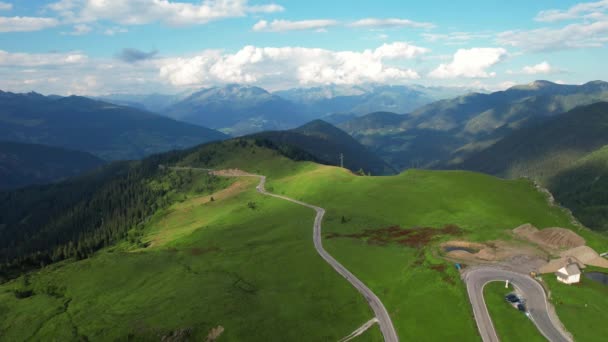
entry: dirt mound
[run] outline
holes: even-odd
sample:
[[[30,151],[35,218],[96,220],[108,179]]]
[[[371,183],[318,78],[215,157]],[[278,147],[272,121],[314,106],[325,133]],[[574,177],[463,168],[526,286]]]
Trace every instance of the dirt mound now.
[[[464,241],[451,241],[443,243],[441,246],[444,251],[450,250],[446,254],[446,256],[453,259],[479,263],[504,261],[519,256],[524,255],[536,258],[541,258],[545,256],[535,249],[529,246],[523,246],[505,241],[497,240],[484,243],[476,243]],[[460,247],[462,248],[451,249],[454,247]],[[468,249],[474,250],[474,252],[469,251]]]
[[[525,224],[514,229],[513,232],[518,236],[548,249],[558,249],[579,247],[585,245],[585,240],[577,234],[570,230],[562,228],[547,228],[540,230],[530,224]]]
[[[573,257],[579,260],[584,264],[594,266],[608,268],[608,260],[604,258],[599,256],[597,252],[591,248],[587,246],[581,246],[562,252],[561,255],[563,257]]]
[[[575,262],[578,263],[580,268],[585,268],[585,265],[597,266],[598,267],[608,268],[608,260],[600,257],[598,253],[588,246],[579,246],[560,253],[561,258],[552,260],[539,269],[540,273],[553,273],[571,262]]]

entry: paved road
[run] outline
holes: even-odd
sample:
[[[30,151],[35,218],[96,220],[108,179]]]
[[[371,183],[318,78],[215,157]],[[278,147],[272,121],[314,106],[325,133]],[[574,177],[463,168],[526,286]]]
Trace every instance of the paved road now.
[[[378,297],[361,281],[328,253],[322,246],[321,225],[322,220],[325,213],[325,209],[287,197],[270,193],[265,190],[266,176],[259,176],[260,182],[256,189],[262,194],[289,201],[315,210],[316,214],[313,230],[313,239],[315,248],[320,256],[336,270],[341,275],[355,287],[364,297],[374,312],[385,341],[390,342],[397,342],[398,338],[390,317],[386,309]]]
[[[550,311],[544,290],[541,285],[529,276],[509,271],[488,267],[479,267],[466,271],[464,277],[470,301],[473,307],[474,314],[478,329],[484,342],[497,342],[499,340],[487,309],[483,295],[483,289],[486,284],[493,281],[504,281],[509,280],[522,294],[526,300],[526,305],[532,320],[538,329],[549,341],[556,342],[571,342],[571,338],[564,332],[561,324],[555,315]]]
[[[377,320],[385,341],[388,342],[397,342],[398,338],[390,317],[386,309],[378,297],[361,281],[328,253],[322,246],[321,224],[326,209],[284,196],[267,192],[265,188],[266,177],[262,175],[251,174],[236,170],[231,174],[230,172],[223,174],[219,171],[215,171],[207,169],[200,169],[220,176],[237,177],[244,176],[257,177],[261,180],[256,188],[259,193],[291,202],[313,209],[316,213],[313,229],[313,238],[314,246],[319,255],[358,290],[366,300],[373,311]],[[198,168],[182,167],[177,169],[196,169]]]

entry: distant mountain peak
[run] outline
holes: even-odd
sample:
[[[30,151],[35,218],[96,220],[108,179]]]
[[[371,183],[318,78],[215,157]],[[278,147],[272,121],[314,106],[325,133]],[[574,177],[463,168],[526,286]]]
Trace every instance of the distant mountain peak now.
[[[205,100],[203,99],[226,100],[251,99],[256,98],[268,98],[272,96],[267,90],[256,86],[236,84],[229,84],[227,85],[202,89],[191,94],[188,98],[191,99],[198,99]]]
[[[545,80],[536,80],[536,81],[523,85],[517,85],[510,88],[510,89],[514,89],[537,90],[549,87],[559,86],[559,84],[555,83]]]
[[[584,84],[585,85],[608,85],[608,82],[600,80],[593,80],[595,81],[590,81]]]

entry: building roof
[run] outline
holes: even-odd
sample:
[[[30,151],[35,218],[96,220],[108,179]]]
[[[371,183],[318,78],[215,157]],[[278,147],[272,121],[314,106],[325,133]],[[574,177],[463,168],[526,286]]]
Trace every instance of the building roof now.
[[[579,266],[575,263],[571,263],[567,265],[564,268],[566,272],[566,275],[576,275],[581,274],[581,272]],[[560,273],[562,273],[561,271]]]

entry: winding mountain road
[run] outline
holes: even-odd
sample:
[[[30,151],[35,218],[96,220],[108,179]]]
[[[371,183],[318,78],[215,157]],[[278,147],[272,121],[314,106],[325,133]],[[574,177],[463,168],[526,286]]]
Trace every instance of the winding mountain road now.
[[[322,244],[321,227],[322,220],[326,209],[284,196],[271,193],[265,190],[266,176],[247,173],[239,170],[219,171],[214,171],[203,169],[214,175],[228,177],[258,177],[260,181],[256,188],[259,193],[291,202],[312,209],[316,212],[313,229],[313,238],[314,246],[319,255],[353,286],[361,293],[373,311],[378,324],[386,342],[397,342],[398,338],[390,317],[386,309],[378,297],[360,280],[335,259],[324,249]]]
[[[533,279],[526,275],[500,269],[488,267],[480,267],[467,270],[464,275],[464,279],[467,286],[467,290],[473,309],[476,322],[481,336],[484,342],[498,342],[499,340],[487,309],[483,294],[483,290],[486,284],[496,281],[508,281],[521,292],[526,301],[526,305],[531,319],[543,336],[553,342],[571,342],[572,340],[564,330],[558,319],[549,308],[544,289]]]
[[[325,209],[287,197],[267,192],[265,189],[266,176],[254,175],[260,177],[260,182],[256,189],[262,194],[292,202],[315,210],[316,214],[313,230],[313,239],[315,248],[319,255],[360,292],[366,300],[373,311],[378,321],[379,326],[386,342],[397,342],[398,338],[390,317],[386,309],[378,297],[361,281],[328,253],[322,246],[321,225],[322,220],[325,213]]]

